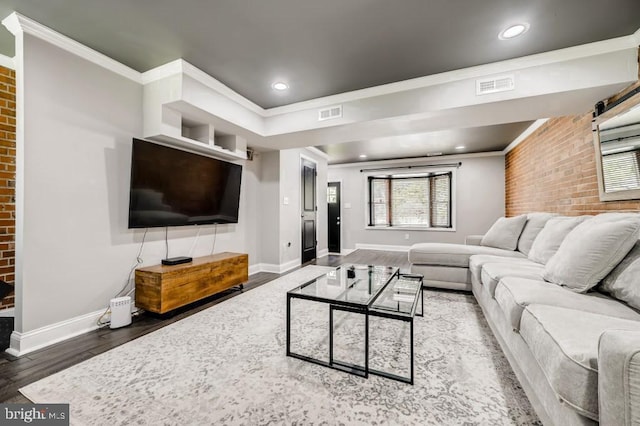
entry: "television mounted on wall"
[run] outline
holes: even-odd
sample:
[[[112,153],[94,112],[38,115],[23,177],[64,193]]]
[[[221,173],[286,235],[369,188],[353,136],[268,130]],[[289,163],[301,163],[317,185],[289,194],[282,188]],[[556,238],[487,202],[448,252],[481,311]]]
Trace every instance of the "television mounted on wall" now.
[[[133,139],[132,153],[128,228],[138,228],[232,223],[238,223],[238,216],[242,170],[240,165],[138,139]]]

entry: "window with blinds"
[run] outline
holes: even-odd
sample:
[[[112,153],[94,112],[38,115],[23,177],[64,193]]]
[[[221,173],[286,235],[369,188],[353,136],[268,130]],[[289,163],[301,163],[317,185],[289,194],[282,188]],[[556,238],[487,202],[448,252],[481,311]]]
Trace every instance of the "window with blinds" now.
[[[368,180],[369,202],[369,226],[376,227],[400,227],[451,228],[452,224],[451,216],[452,204],[452,172],[434,173],[381,176],[370,176]]]
[[[603,169],[605,192],[612,192],[640,188],[640,150],[638,150],[603,155]]]

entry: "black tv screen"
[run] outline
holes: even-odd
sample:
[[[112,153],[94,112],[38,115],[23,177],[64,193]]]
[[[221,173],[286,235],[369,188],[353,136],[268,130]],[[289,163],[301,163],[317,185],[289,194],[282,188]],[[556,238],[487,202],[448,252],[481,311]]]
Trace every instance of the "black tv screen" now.
[[[163,227],[223,223],[238,223],[238,215],[242,166],[224,161],[171,148],[138,139],[133,139],[129,212],[129,228]]]

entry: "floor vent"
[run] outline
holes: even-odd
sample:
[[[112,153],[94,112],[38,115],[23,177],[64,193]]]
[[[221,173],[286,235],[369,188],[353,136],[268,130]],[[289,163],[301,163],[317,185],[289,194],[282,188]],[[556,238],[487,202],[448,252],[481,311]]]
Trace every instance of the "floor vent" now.
[[[318,120],[323,121],[342,117],[342,105],[334,106],[318,110]]]
[[[480,79],[476,81],[476,95],[482,95],[507,91],[513,90],[515,89],[514,76],[512,75],[508,75],[485,79]]]

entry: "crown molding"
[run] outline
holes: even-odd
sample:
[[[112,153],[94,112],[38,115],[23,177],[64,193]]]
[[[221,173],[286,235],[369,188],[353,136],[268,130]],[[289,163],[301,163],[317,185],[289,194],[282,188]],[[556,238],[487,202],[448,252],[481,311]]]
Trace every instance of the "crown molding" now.
[[[20,21],[20,17],[25,18],[15,12],[13,12],[2,20],[2,24],[15,36],[22,32],[22,26]]]
[[[181,73],[190,77],[209,88],[217,92],[250,111],[257,114],[262,117],[266,117],[266,113],[264,109],[225,85],[205,72],[183,59],[178,59],[155,68],[141,74],[141,80],[142,84],[146,84],[177,74]]]
[[[182,73],[182,59],[177,59],[167,63],[154,68],[145,72],[141,73],[141,80],[140,80],[143,85],[156,81],[178,74]]]
[[[329,155],[321,150],[314,146],[312,146],[304,148],[309,151],[315,155],[328,161],[330,157],[329,156]]]
[[[640,44],[640,29],[631,35],[532,55],[431,75],[353,91],[272,108],[265,110],[267,116],[271,116],[329,106],[335,104],[350,102],[372,97],[385,95],[453,82],[466,79],[485,77],[526,68],[540,66],[633,48],[637,48]]]
[[[14,58],[11,58],[7,56],[0,54],[0,66],[14,70],[15,70],[15,62]]]
[[[549,120],[549,118],[542,119],[538,119],[527,128],[503,150],[503,154],[506,154],[512,150],[534,132]]]
[[[16,12],[13,12],[1,22],[14,36],[22,33],[26,33],[39,38],[80,57],[140,84],[141,82],[141,74],[137,71],[103,54],[80,43],[41,24]]]

